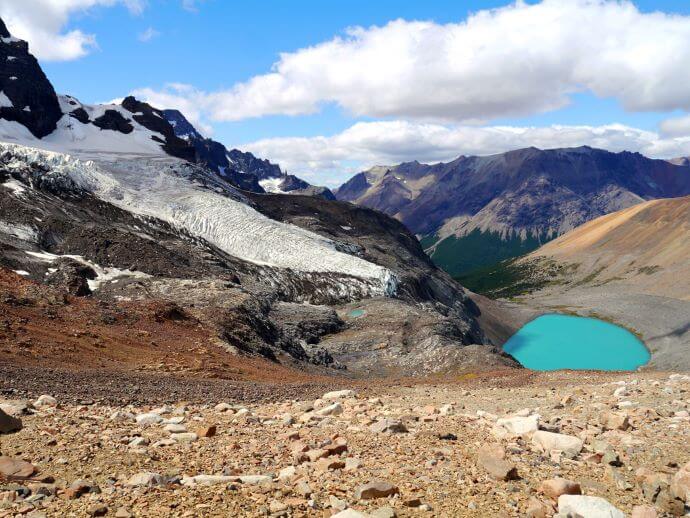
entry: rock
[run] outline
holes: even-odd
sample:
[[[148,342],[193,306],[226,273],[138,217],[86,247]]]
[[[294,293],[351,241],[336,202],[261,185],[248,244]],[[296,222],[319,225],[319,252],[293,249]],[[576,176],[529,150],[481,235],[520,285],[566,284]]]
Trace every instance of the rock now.
[[[336,400],[341,399],[352,398],[356,397],[356,392],[353,390],[341,390],[339,391],[332,391],[324,394],[321,399],[328,401]]]
[[[215,436],[217,432],[217,427],[214,425],[208,425],[210,426],[205,426],[201,427],[196,430],[196,435],[199,437],[209,438]]]
[[[33,404],[34,408],[55,407],[57,406],[57,400],[53,397],[49,395],[41,395]]]
[[[578,516],[589,518],[626,518],[625,514],[601,497],[574,495],[561,495],[558,500],[558,508],[559,514]]]
[[[272,515],[276,514],[280,514],[285,512],[289,510],[289,506],[284,503],[277,500],[272,500],[269,505],[269,510]]]
[[[172,424],[167,424],[164,426],[164,430],[172,434],[181,433],[186,433],[187,429],[185,425],[180,424],[176,424],[170,423]]]
[[[0,475],[12,479],[18,479],[31,477],[36,472],[36,468],[31,464],[25,461],[6,456],[0,456]]]
[[[525,417],[517,416],[498,419],[493,427],[491,432],[494,437],[501,439],[521,437],[524,438],[530,436],[539,429],[539,415],[533,415]]]
[[[505,450],[499,445],[486,445],[479,449],[478,458],[478,465],[484,469],[493,478],[501,481],[514,480],[519,478],[517,468],[511,463],[505,460]]]
[[[600,415],[600,423],[605,430],[619,430],[624,431],[630,428],[629,418],[627,414],[621,413],[605,412]]]
[[[370,431],[376,433],[407,433],[408,431],[406,427],[399,421],[391,419],[383,419],[373,424],[369,427]]]
[[[671,488],[671,494],[676,498],[682,501],[687,505],[690,506],[690,462],[688,462],[675,474],[672,480],[670,490]]]
[[[232,411],[232,407],[230,404],[226,403],[218,403],[214,408],[215,411],[220,412],[225,412]]]
[[[358,487],[355,492],[355,499],[360,500],[367,500],[379,498],[384,498],[399,493],[398,487],[388,482],[380,480],[376,480],[364,485]]]
[[[101,504],[95,504],[88,507],[87,510],[88,515],[91,516],[98,517],[107,515],[108,511],[108,506]]]
[[[21,430],[22,426],[21,419],[12,416],[6,413],[0,408],[0,434],[5,434],[10,433]]]
[[[171,434],[171,439],[179,443],[191,443],[197,441],[198,437],[196,433],[187,432],[185,433],[175,433]]]
[[[118,508],[115,514],[115,518],[132,518],[133,516],[130,511],[126,508],[125,507],[121,507],[119,508]]]
[[[367,515],[352,509],[347,509],[331,516],[331,518],[367,518]]]
[[[277,479],[283,481],[289,480],[296,476],[296,468],[293,466],[288,466],[288,467],[281,469],[278,474]]]
[[[316,411],[314,413],[319,416],[328,416],[339,415],[343,413],[343,406],[337,402],[333,404]]]
[[[133,487],[139,487],[143,486],[145,487],[162,486],[166,484],[165,478],[161,475],[157,473],[151,472],[141,472],[134,475],[128,479],[125,485]]]
[[[525,514],[527,518],[545,518],[549,517],[553,514],[553,510],[551,509],[545,504],[536,498],[532,497],[529,501],[526,509]]]
[[[345,466],[344,470],[347,471],[356,471],[362,465],[362,461],[358,458],[347,458],[345,462]]]
[[[639,505],[634,507],[632,511],[631,518],[657,518],[657,513],[655,508],[650,506]]]
[[[329,498],[329,506],[333,509],[340,511],[346,510],[347,506],[347,502],[336,497],[334,495],[330,495]]]
[[[222,484],[226,484],[238,481],[238,476],[214,475],[202,475],[204,474],[190,477],[183,477],[180,484],[187,486],[194,485],[203,485],[208,486]]]
[[[143,413],[145,414],[140,414],[135,417],[135,420],[137,424],[143,427],[161,423],[163,419],[159,414],[153,413]]]
[[[324,472],[332,470],[341,469],[345,468],[345,462],[339,459],[335,458],[322,458],[315,463],[315,467],[316,471]]]
[[[557,500],[560,496],[565,494],[570,495],[581,495],[582,493],[581,488],[579,483],[569,480],[561,478],[553,478],[555,479],[544,480],[540,486],[539,491],[554,500]]]
[[[313,492],[307,481],[303,480],[301,480],[296,484],[295,489],[295,491],[306,498],[312,495]]]
[[[144,446],[148,445],[150,441],[147,438],[143,437],[136,437],[130,441],[128,445],[130,447],[135,448]]]
[[[248,485],[258,485],[266,483],[270,483],[273,480],[271,476],[265,475],[242,475],[238,477],[239,482]]]
[[[569,435],[549,432],[539,430],[532,435],[532,445],[539,451],[549,454],[553,451],[561,451],[563,455],[569,458],[573,458],[579,454],[583,447],[583,441],[577,437]]]
[[[393,508],[388,506],[387,506],[376,509],[370,515],[371,518],[396,518],[397,514]]]

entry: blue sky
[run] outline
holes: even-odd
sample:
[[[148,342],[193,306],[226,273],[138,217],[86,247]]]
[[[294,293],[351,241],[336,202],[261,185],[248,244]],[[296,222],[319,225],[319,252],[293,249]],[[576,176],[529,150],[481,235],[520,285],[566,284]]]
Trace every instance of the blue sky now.
[[[466,21],[469,14],[512,5],[515,11],[529,12],[507,0],[443,1],[274,1],[232,2],[224,0],[85,0],[83,9],[65,7],[59,12],[61,23],[40,20],[40,13],[24,13],[24,38],[41,50],[41,39],[77,31],[93,39],[79,56],[54,56],[45,42],[38,58],[57,89],[91,104],[121,97],[133,91],[153,101],[176,103],[182,108],[205,102],[217,92],[227,92],[253,78],[267,76],[283,52],[301,56],[300,49],[333,41],[349,27],[386,27],[393,19],[430,21],[440,28]],[[572,78],[555,81],[568,92],[547,102],[537,98],[549,95],[549,90],[519,93],[502,105],[500,98],[487,100],[486,113],[450,99],[446,106],[425,108],[423,90],[390,101],[390,108],[376,108],[376,97],[382,95],[380,81],[362,88],[369,99],[351,99],[349,90],[358,88],[357,78],[347,78],[347,89],[331,95],[333,77],[327,85],[314,86],[330,91],[292,104],[290,84],[277,91],[288,99],[276,106],[264,100],[246,115],[216,117],[220,103],[230,111],[253,102],[262,91],[217,100],[189,117],[226,145],[245,147],[287,164],[303,174],[333,184],[372,161],[413,158],[399,147],[410,147],[404,140],[376,149],[367,148],[349,159],[345,149],[330,156],[321,149],[330,146],[363,146],[362,139],[352,137],[354,124],[360,133],[366,128],[370,147],[374,127],[383,132],[409,135],[412,140],[453,131],[453,138],[443,136],[444,145],[435,142],[430,150],[421,145],[419,159],[431,161],[462,153],[503,150],[479,143],[465,148],[451,144],[461,138],[456,128],[577,126],[600,127],[617,124],[657,134],[664,120],[686,118],[685,98],[666,89],[648,102],[634,100],[651,87],[641,84],[636,92],[616,94],[638,80],[634,70],[630,79],[615,77],[606,86],[587,78],[592,85],[573,91]],[[690,3],[685,0],[638,0],[633,3],[639,12],[629,19],[630,26],[620,39],[652,52],[666,51],[658,41],[674,18],[681,21],[681,35],[690,16]],[[602,142],[659,154],[685,154],[685,140],[645,144],[651,137],[642,133],[624,141],[618,135]],[[319,62],[313,64],[314,69],[294,80],[294,69],[312,65],[304,59],[293,66],[288,83],[307,90],[319,73]],[[524,73],[534,65],[527,57],[518,77],[506,74],[505,83],[525,81]],[[5,5],[12,0],[0,0],[0,11],[13,31],[11,10],[19,7]],[[480,66],[477,82],[486,81],[486,90],[499,91],[505,86],[485,79]],[[468,78],[463,76],[453,86],[458,97],[465,95]],[[185,84],[196,93],[169,91],[169,83]],[[561,74],[553,64],[534,64],[535,71],[543,66],[547,74]],[[45,23],[45,34],[32,36],[32,24]],[[418,106],[407,111],[400,105],[413,97]],[[496,43],[504,36],[502,28],[487,37]],[[402,83],[392,76],[388,91],[400,89]],[[645,17],[655,10],[664,13],[665,20]],[[441,76],[428,81],[432,90],[445,79]],[[505,60],[494,63],[487,60],[485,68],[506,66]],[[623,17],[615,15],[610,22],[618,30]],[[648,59],[650,70],[659,75],[654,59]],[[589,45],[586,27],[581,27],[582,40]],[[362,67],[363,78],[377,73]],[[429,104],[442,93],[429,92]],[[520,142],[505,141],[505,147],[517,146]],[[575,68],[588,60],[579,56]],[[289,154],[293,147],[301,147],[300,153]],[[628,56],[621,69],[633,63]],[[551,54],[534,59],[553,60]],[[602,33],[610,33],[610,27],[601,26]],[[668,52],[679,51],[669,42]],[[579,46],[578,41],[557,44]],[[594,48],[593,54],[611,52]],[[391,48],[391,60],[399,55]],[[582,142],[597,139],[589,135]],[[491,30],[490,22],[481,31]],[[508,55],[512,45],[505,43]]]

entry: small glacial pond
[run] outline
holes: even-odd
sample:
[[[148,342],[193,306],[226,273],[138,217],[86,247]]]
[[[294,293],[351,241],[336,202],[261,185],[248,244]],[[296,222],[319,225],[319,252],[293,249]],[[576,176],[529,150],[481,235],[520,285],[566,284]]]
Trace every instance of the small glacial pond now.
[[[562,369],[585,370],[613,370],[630,371],[649,362],[650,355],[643,343],[634,334],[623,328],[597,319],[554,314],[549,314],[538,317],[524,326],[506,342],[503,348],[525,367],[535,370],[545,371]]]
[[[365,313],[365,311],[360,309],[355,309],[350,312],[350,316],[353,317],[360,317],[364,315]]]

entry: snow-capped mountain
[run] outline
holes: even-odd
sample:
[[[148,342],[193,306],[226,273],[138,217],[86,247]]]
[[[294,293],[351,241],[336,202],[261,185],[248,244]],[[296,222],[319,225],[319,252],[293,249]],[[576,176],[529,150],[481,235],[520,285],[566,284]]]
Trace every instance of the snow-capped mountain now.
[[[56,95],[25,45],[5,32],[0,47],[9,62],[23,67],[0,73],[0,97],[6,105],[0,113],[0,265],[41,284],[52,284],[74,295],[85,295],[112,302],[151,300],[181,304],[203,324],[216,330],[220,346],[276,358],[282,355],[310,363],[332,364],[352,358],[336,332],[348,329],[349,305],[366,302],[372,313],[385,312],[388,318],[347,333],[347,344],[357,344],[358,365],[413,374],[425,370],[445,370],[491,357],[496,364],[512,363],[489,345],[466,348],[468,344],[488,344],[477,321],[477,310],[462,288],[431,263],[414,237],[400,223],[377,212],[313,196],[291,196],[246,190],[237,178],[249,178],[250,182],[275,182],[278,190],[304,191],[312,187],[281,172],[278,166],[204,138],[184,119],[127,96],[120,104],[87,105],[68,95]],[[228,169],[212,168],[206,146],[222,151]],[[336,333],[332,347],[316,345],[326,333]],[[41,110],[39,103],[59,108],[49,119]],[[391,321],[405,333],[390,336]],[[16,110],[25,101],[30,109],[24,116]],[[294,330],[296,324],[310,332],[303,336]],[[42,95],[22,96],[34,90]]]
[[[336,198],[327,187],[314,186],[295,176],[284,173],[277,164],[256,157],[251,153],[241,151],[237,149],[227,150],[225,146],[218,142],[202,136],[200,132],[188,121],[179,110],[163,110],[163,114],[173,127],[176,135],[189,143],[194,147],[196,155],[195,159],[196,163],[205,165],[244,190],[260,193],[264,192],[312,195],[331,200]]]

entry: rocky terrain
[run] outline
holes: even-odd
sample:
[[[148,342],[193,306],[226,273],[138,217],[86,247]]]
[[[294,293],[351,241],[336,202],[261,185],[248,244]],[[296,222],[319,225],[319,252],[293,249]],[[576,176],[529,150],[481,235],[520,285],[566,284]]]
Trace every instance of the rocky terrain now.
[[[0,262],[7,354],[16,354],[18,335],[27,347],[55,348],[58,364],[74,357],[63,334],[91,333],[99,344],[132,353],[142,341],[123,334],[125,322],[147,337],[152,333],[169,333],[172,341],[192,336],[202,358],[207,344],[221,355],[268,359],[286,367],[297,361],[306,369],[325,367],[359,376],[390,371],[403,375],[459,370],[486,362],[487,367],[517,365],[490,343],[477,322],[477,308],[462,287],[430,262],[414,236],[400,223],[372,210],[330,200],[329,195],[282,171],[277,165],[201,137],[180,112],[160,109],[129,96],[119,104],[87,105],[68,95],[56,95],[23,41],[3,35],[0,48],[29,67],[13,83],[38,86],[49,97],[50,91],[61,109],[53,130],[36,133],[31,128],[40,122],[40,111],[27,111],[32,120],[0,116]],[[151,308],[172,308],[158,331],[148,328]],[[27,368],[45,366],[40,353],[28,355]],[[63,332],[43,333],[47,320]],[[366,302],[369,313],[362,316],[355,307]],[[117,368],[131,366],[126,359]],[[23,318],[37,325],[24,326]],[[386,314],[380,321],[371,316]]]
[[[277,392],[272,402],[230,403],[212,393],[204,404],[175,401],[165,405],[156,397],[132,405],[90,401],[72,402],[32,392],[28,400],[8,390],[0,405],[0,516],[257,516],[297,516],[378,517],[409,516],[647,517],[684,516],[690,503],[689,376],[661,374],[515,374],[467,377],[435,382],[380,386],[370,384],[310,396]]]
[[[400,220],[417,235],[424,237],[423,244],[436,263],[453,275],[460,275],[534,250],[545,242],[597,217],[652,199],[690,195],[690,168],[684,163],[649,159],[637,153],[616,153],[588,147],[577,148],[544,150],[529,148],[486,157],[462,156],[452,162],[429,165],[412,162],[389,167],[379,166],[356,175],[336,191],[337,198],[380,210]]]

